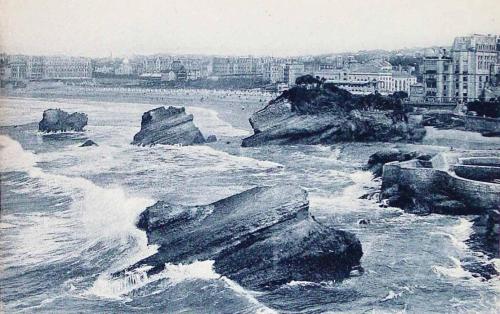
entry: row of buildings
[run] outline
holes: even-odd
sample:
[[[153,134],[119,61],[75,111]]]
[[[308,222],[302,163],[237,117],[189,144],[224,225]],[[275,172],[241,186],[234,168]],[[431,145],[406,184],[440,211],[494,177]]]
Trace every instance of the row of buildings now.
[[[422,83],[411,85],[410,92],[410,101],[414,102],[435,103],[463,103],[485,98],[490,94],[496,96],[495,91],[498,84],[500,72],[500,37],[493,35],[476,35],[455,38],[451,49],[439,49],[425,56],[422,65]]]
[[[54,79],[72,79],[77,78],[79,79],[92,78],[93,72],[91,58],[58,56],[36,56],[12,55],[0,54],[0,79],[14,81],[32,81]]]
[[[368,94],[376,92],[386,94],[402,91],[409,93],[411,102],[440,103],[467,102],[488,94],[492,87],[499,85],[500,61],[500,37],[493,35],[472,35],[463,37],[456,37],[450,49],[435,49],[423,55],[411,56],[418,61],[409,66],[403,66],[389,63],[390,57],[387,52],[379,51],[360,53],[356,55],[331,55],[320,57],[303,57],[289,58],[240,56],[214,57],[189,55],[183,56],[157,55],[137,56],[127,59],[110,57],[97,59],[61,56],[32,56],[0,54],[0,79],[10,81],[67,80],[101,78],[132,78],[153,81],[189,81],[202,79],[215,80],[226,80],[249,79],[261,82],[261,86],[279,86],[286,88],[294,85],[297,77],[308,74],[321,78],[355,94]],[[409,55],[395,55],[401,59]]]
[[[381,93],[392,93],[396,91],[409,91],[409,85],[416,83],[416,76],[403,71],[393,71],[392,65],[386,61],[376,60],[364,63],[357,62],[352,58],[346,58],[338,57],[332,60],[312,61],[288,58],[224,57],[205,58],[201,57],[186,57],[182,58],[169,56],[140,56],[129,59],[115,59],[111,58],[95,59],[77,57],[49,56],[0,55],[1,80],[20,81],[59,80],[78,80],[96,78],[113,78],[124,77],[148,80],[175,81],[186,81],[202,79],[252,79],[259,80],[264,84],[293,86],[297,77],[307,74],[311,74],[322,78],[356,94],[368,94],[377,91]]]

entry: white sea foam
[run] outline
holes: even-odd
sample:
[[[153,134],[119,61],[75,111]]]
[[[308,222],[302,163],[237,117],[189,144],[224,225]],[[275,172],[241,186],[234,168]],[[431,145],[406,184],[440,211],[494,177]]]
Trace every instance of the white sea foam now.
[[[101,275],[87,292],[87,294],[92,294],[104,298],[119,299],[131,292],[159,280],[165,280],[168,284],[173,286],[187,281],[198,280],[203,280],[207,281],[214,280],[221,280],[232,290],[237,294],[244,297],[251,303],[258,307],[257,313],[273,314],[277,312],[263,305],[255,298],[256,292],[246,290],[238,284],[227,277],[217,274],[213,268],[214,261],[210,260],[204,261],[196,261],[190,264],[176,264],[166,263],[164,270],[154,275],[148,276],[147,271],[151,269],[151,266],[144,266],[135,270],[126,272],[123,276],[116,278],[112,278],[108,275]]]
[[[448,257],[451,261],[453,265],[450,267],[441,266],[437,265],[432,266],[432,271],[438,275],[440,277],[446,277],[458,279],[469,279],[474,278],[471,273],[465,270],[462,266],[459,259],[455,257],[451,256]]]
[[[26,152],[18,142],[5,135],[0,135],[0,167],[1,171],[25,171],[32,170],[38,160],[37,159],[36,155],[30,152]]]
[[[287,282],[287,286],[293,287],[300,286],[304,287],[309,286],[314,286],[318,285],[318,283],[307,281],[297,281],[293,280],[288,283]]]
[[[155,201],[142,197],[130,197],[120,187],[110,188],[104,188],[97,186],[90,181],[79,177],[70,177],[45,172],[36,166],[37,156],[30,152],[24,151],[19,143],[6,136],[0,136],[2,163],[2,171],[22,171],[27,173],[31,180],[30,184],[25,184],[24,189],[29,193],[54,193],[58,195],[61,190],[67,193],[73,200],[70,207],[65,211],[39,213],[29,212],[22,216],[11,215],[13,221],[3,222],[18,225],[17,220],[22,223],[19,236],[12,240],[17,244],[11,248],[16,252],[10,256],[24,256],[21,261],[10,261],[27,264],[48,263],[58,260],[75,257],[92,247],[97,242],[104,244],[104,249],[109,249],[125,244],[129,247],[128,256],[122,256],[122,260],[143,258],[155,252],[155,247],[148,246],[145,233],[137,229],[135,224],[138,214],[148,206],[152,205]],[[97,254],[101,253],[90,250],[89,253]],[[15,157],[6,157],[7,154]]]
[[[403,294],[402,292],[398,293],[393,292],[395,291],[390,290],[387,296],[382,299],[381,301],[383,302],[394,299],[401,297],[402,293]]]
[[[251,133],[247,130],[236,128],[229,123],[219,118],[217,111],[205,108],[199,107],[187,107],[186,110],[189,113],[193,114],[195,124],[201,131],[205,136],[211,135],[222,136],[247,136]]]
[[[370,201],[358,198],[363,195],[366,187],[374,184],[372,181],[372,173],[365,171],[358,171],[351,173],[343,173],[339,171],[335,171],[335,178],[344,177],[353,183],[336,195],[320,195],[312,193],[309,196],[311,208],[324,209],[333,209],[337,212],[352,212],[352,210],[359,207],[360,205],[365,204]]]

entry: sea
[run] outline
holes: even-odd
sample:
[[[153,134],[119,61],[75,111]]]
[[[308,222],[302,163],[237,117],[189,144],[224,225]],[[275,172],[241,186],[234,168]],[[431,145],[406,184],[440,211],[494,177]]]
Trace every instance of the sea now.
[[[474,216],[412,215],[395,208],[382,208],[375,200],[359,198],[381,184],[363,167],[371,154],[381,148],[396,145],[379,143],[343,143],[337,145],[240,147],[241,139],[253,133],[247,120],[253,109],[264,106],[261,99],[247,100],[244,107],[235,100],[231,102],[214,100],[208,105],[201,97],[177,98],[175,104],[186,108],[204,135],[216,135],[219,141],[204,145],[142,147],[131,145],[133,135],[140,130],[141,115],[146,111],[158,107],[157,103],[71,99],[4,98],[0,98],[0,168],[1,172],[0,251],[0,312],[11,313],[496,313],[500,307],[500,282],[498,276],[489,280],[467,271],[467,263],[500,263],[471,248],[467,242],[471,234]],[[279,183],[297,184],[308,190],[311,214],[318,220],[335,228],[355,233],[361,241],[364,253],[361,262],[365,272],[338,282],[290,282],[272,291],[251,291],[213,270],[213,261],[202,260],[189,264],[166,264],[165,270],[151,278],[142,272],[126,273],[115,279],[111,274],[155,253],[158,248],[148,244],[145,232],[136,227],[137,216],[147,207],[160,200],[189,205],[210,203],[256,186]],[[90,117],[85,132],[42,134],[37,130],[44,109],[58,108],[71,112],[84,112]],[[450,141],[440,141],[435,138],[409,148],[440,150],[450,149]],[[99,146],[79,147],[87,138],[95,141]],[[482,142],[481,136],[469,134],[479,148]],[[368,220],[370,224],[358,224],[361,219]]]

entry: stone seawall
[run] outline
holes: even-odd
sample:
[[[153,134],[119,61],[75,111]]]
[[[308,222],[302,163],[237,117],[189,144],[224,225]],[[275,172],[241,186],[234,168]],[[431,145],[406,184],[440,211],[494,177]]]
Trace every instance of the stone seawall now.
[[[460,177],[478,181],[491,182],[495,179],[500,179],[500,167],[489,166],[471,165],[457,165],[453,166],[454,172]]]
[[[432,193],[446,194],[451,198],[461,202],[478,213],[488,210],[497,209],[500,203],[500,185],[495,183],[485,182],[473,180],[461,177],[454,173],[453,166],[455,162],[459,157],[454,154],[439,154],[432,159],[432,168],[423,167],[421,163],[417,160],[413,160],[404,162],[393,162],[385,164],[383,168],[382,181],[382,190],[387,189],[397,184],[400,188],[410,192],[418,197],[424,198]]]
[[[500,119],[472,116],[465,116],[465,126],[466,130],[472,131],[483,132],[500,132]]]

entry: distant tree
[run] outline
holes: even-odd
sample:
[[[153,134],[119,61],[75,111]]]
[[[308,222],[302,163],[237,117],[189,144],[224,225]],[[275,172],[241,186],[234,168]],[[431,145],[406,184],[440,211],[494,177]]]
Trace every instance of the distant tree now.
[[[468,110],[476,112],[478,116],[483,116],[495,118],[500,118],[500,97],[496,98],[498,99],[491,99],[488,101],[484,101],[478,100],[480,101],[469,102],[467,105]]]
[[[296,78],[295,84],[298,85],[306,85],[313,84],[317,86],[321,85],[321,81],[320,79],[308,74],[307,75],[301,76]]]
[[[388,96],[389,97],[398,100],[402,100],[406,98],[408,98],[408,93],[407,93],[403,91],[398,91]]]

